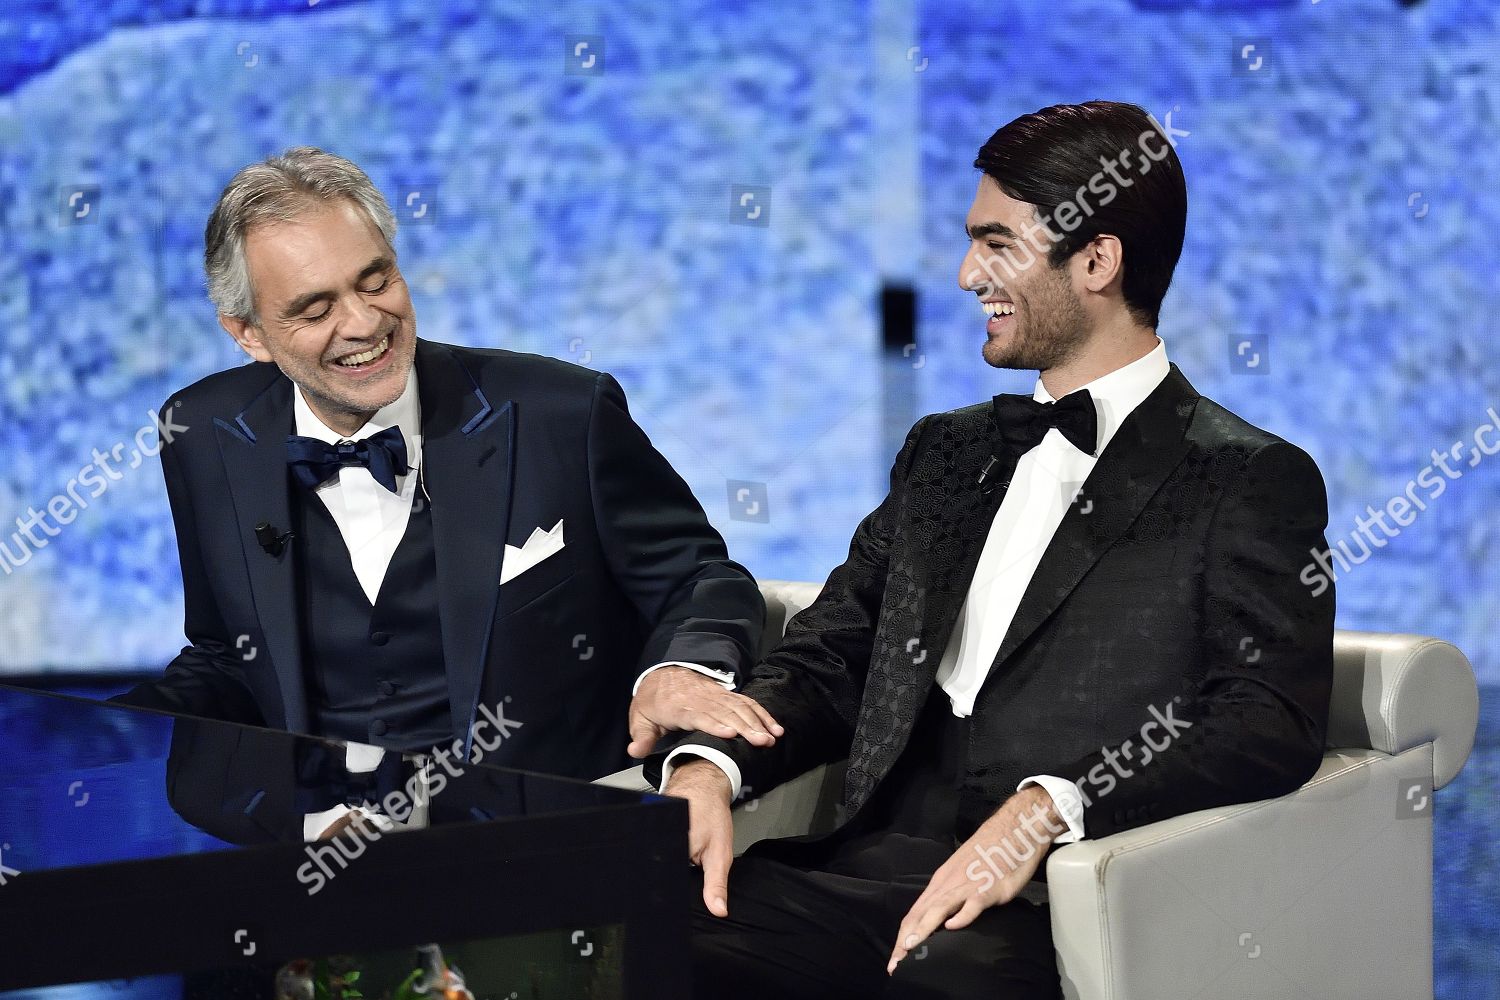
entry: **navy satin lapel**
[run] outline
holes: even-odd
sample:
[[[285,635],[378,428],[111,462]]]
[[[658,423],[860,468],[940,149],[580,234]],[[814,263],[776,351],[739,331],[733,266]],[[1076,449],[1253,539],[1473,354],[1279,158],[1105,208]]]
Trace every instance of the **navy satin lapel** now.
[[[1147,503],[1186,455],[1190,447],[1183,437],[1199,396],[1173,364],[1163,382],[1122,423],[1085,482],[1078,500],[1070,505],[1049,544],[1009,626],[986,682],[994,677],[1006,661],[1057,608],[1089,570],[1140,515]]]
[[[457,355],[447,346],[419,340],[416,363],[423,424],[422,474],[431,510],[444,655],[454,732],[464,740],[464,756],[467,760],[500,589],[501,565],[510,514],[514,451],[515,410],[511,400],[490,400]]]
[[[301,543],[296,538],[275,557],[260,547],[253,529],[264,521],[283,533],[292,529],[285,442],[293,427],[292,382],[280,373],[244,410],[230,419],[214,418],[218,445],[230,492],[261,636],[250,638],[267,648],[281,690],[285,729],[295,732],[308,732],[308,713],[302,677],[300,617],[297,610],[293,547]]]

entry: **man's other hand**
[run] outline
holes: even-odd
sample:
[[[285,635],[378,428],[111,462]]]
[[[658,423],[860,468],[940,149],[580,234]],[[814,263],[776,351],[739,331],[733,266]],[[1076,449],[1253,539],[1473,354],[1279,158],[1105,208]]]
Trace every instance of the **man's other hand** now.
[[[955,931],[971,924],[985,909],[1010,902],[1033,877],[1051,843],[1067,829],[1048,791],[1036,785],[1013,794],[995,814],[985,821],[932,877],[926,889],[901,922],[887,971],[893,973],[898,963],[941,927]]]
[[[687,761],[673,769],[664,794],[687,799],[690,811],[689,860],[703,870],[703,904],[717,917],[728,917],[727,882],[733,858],[733,831],[730,807],[731,787],[729,777],[716,765],[700,758]]]
[[[628,727],[631,739],[626,752],[636,760],[648,756],[661,736],[670,731],[696,731],[727,739],[742,736],[755,746],[769,747],[784,730],[754,699],[727,690],[714,679],[685,667],[667,666],[653,671],[643,679],[629,708]]]

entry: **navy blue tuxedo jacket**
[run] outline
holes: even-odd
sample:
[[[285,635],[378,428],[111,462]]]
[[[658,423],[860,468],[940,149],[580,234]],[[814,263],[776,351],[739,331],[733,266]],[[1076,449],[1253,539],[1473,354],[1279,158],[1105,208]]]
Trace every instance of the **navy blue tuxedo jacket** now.
[[[468,743],[481,704],[523,725],[486,762],[589,778],[626,766],[627,712],[633,683],[643,668],[679,659],[740,674],[752,661],[764,623],[764,602],[750,573],[734,562],[688,487],[630,417],[622,390],[611,376],[550,359],[500,350],[462,348],[418,339],[415,359],[422,417],[424,482],[431,504],[444,657],[454,738]],[[172,421],[187,428],[161,451],[184,580],[186,646],[160,677],[119,699],[142,706],[308,733],[309,715],[292,545],[273,556],[258,543],[254,528],[263,522],[285,532],[293,522],[284,442],[293,429],[293,383],[273,364],[257,363],[213,375],[169,397]],[[535,528],[549,529],[562,519],[566,548],[500,586],[504,546],[522,546]]]

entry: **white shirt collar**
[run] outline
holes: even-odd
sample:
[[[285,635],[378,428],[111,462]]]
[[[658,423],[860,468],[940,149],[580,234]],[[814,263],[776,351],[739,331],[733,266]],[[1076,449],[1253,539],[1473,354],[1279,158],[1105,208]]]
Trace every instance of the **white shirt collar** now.
[[[334,444],[344,440],[362,440],[392,426],[400,427],[407,449],[408,464],[414,469],[420,467],[422,438],[420,426],[420,408],[416,368],[414,364],[409,371],[406,388],[398,399],[377,411],[364,425],[352,434],[343,435],[330,428],[320,419],[307,402],[300,385],[294,393],[294,433]]]
[[[1141,358],[1099,377],[1079,388],[1088,390],[1097,407],[1099,436],[1097,454],[1101,454],[1125,418],[1159,385],[1170,371],[1164,343],[1158,336],[1156,347]],[[1034,400],[1041,402],[1055,402],[1038,376],[1033,396]]]

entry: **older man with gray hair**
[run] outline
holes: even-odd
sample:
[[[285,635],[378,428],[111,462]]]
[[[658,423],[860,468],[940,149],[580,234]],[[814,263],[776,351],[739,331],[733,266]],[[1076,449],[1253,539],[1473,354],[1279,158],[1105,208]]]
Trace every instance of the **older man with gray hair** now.
[[[207,288],[224,329],[255,363],[214,374],[172,395],[164,408],[184,431],[161,450],[184,581],[186,646],[159,677],[120,698],[130,703],[414,752],[449,746],[469,760],[478,741],[488,762],[590,779],[625,766],[627,752],[642,757],[666,729],[705,729],[770,745],[780,727],[754,703],[731,690],[753,656],[765,611],[754,580],[733,561],[694,496],[628,413],[622,389],[611,376],[554,360],[497,349],[472,349],[421,340],[395,248],[396,220],[382,195],[355,163],[307,146],[243,168],[224,190],[206,226]],[[506,739],[486,742],[485,726],[499,725]]]

